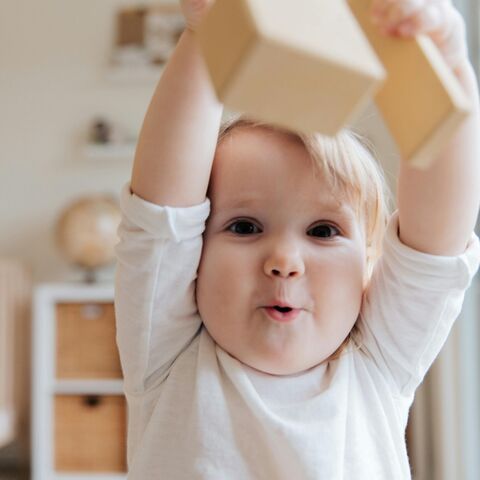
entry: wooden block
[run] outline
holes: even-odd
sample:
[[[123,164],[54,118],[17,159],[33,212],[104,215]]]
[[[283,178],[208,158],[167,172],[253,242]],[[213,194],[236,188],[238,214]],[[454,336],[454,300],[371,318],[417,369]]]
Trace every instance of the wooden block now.
[[[412,166],[422,169],[427,168],[438,155],[442,147],[469,113],[471,105],[460,84],[431,39],[421,35],[414,39],[395,38],[382,35],[371,21],[369,15],[371,0],[349,0],[349,5],[387,71],[387,80],[381,87],[375,97],[375,101],[399,149],[402,159]]]
[[[57,303],[56,308],[57,319],[56,324],[56,379],[63,379],[122,378],[122,373],[118,350],[116,343],[116,333],[114,307],[113,303],[94,303],[90,304],[78,303]]]
[[[218,98],[230,109],[247,113],[260,120],[306,132],[316,131],[333,136],[365,107],[385,77],[385,72],[356,21],[345,0],[216,0],[197,31],[196,35],[206,61]]]
[[[56,395],[54,406],[54,463],[56,471],[73,472],[126,472],[127,468],[126,455],[126,428],[127,419],[125,397],[118,395],[97,396],[93,395]]]

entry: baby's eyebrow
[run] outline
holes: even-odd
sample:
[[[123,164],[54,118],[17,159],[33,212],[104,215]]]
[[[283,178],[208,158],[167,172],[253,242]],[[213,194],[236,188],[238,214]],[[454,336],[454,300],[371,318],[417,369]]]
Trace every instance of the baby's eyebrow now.
[[[334,204],[329,204],[325,206],[319,205],[319,211],[332,214],[339,215],[348,219],[353,219],[355,216],[354,209],[348,204],[340,204],[342,205]]]
[[[351,221],[355,215],[352,207],[347,203],[340,203],[327,199],[325,200],[316,201],[312,203],[312,207],[320,215],[337,215]],[[227,212],[250,207],[261,206],[263,202],[260,197],[242,197],[234,200],[225,202],[225,204],[216,205],[217,212]]]

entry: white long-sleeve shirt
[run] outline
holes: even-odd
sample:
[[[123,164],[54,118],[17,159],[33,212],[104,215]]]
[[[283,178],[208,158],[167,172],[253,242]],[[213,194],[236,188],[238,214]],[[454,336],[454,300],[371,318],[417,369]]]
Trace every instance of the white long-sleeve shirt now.
[[[127,183],[121,191],[122,220],[119,230],[120,242],[116,248],[115,303],[118,341],[128,405],[128,463],[130,480],[164,479],[169,480],[311,480],[315,479],[390,480],[411,478],[405,440],[408,413],[415,391],[446,340],[453,323],[460,312],[465,292],[478,268],[480,256],[479,238],[473,233],[465,253],[457,256],[435,256],[416,251],[399,242],[398,234],[398,212],[392,214],[384,240],[384,252],[376,266],[357,321],[359,342],[351,344],[338,360],[323,363],[300,374],[285,376],[264,374],[240,362],[216,344],[203,325],[195,303],[195,281],[202,248],[202,234],[210,209],[210,201],[187,208],[162,207],[148,202],[133,194]]]

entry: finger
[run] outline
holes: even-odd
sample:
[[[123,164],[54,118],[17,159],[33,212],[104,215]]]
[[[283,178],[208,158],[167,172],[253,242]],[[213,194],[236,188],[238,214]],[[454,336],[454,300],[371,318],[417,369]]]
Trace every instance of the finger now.
[[[407,11],[412,10],[412,6],[415,10],[417,4],[424,4],[426,0],[373,0],[371,5],[370,12],[374,17],[381,17],[385,18],[392,10],[403,9]]]
[[[213,0],[181,0],[181,6],[188,25],[192,30],[197,26],[201,19],[204,15],[213,2]]]
[[[397,24],[391,24],[388,28],[395,29],[401,34],[428,34],[439,39],[448,35],[454,26],[454,21],[456,17],[454,8],[448,2],[442,1],[441,2],[435,1],[426,6]]]
[[[382,23],[387,27],[392,27],[416,15],[424,9],[426,4],[426,0],[406,0],[402,1],[389,2],[389,5],[384,14],[384,18]]]
[[[446,29],[432,32],[430,36],[439,48],[447,62],[452,68],[454,68],[465,60],[468,60],[468,49],[467,34],[465,22],[462,16],[457,10],[453,9],[450,25],[450,27]]]
[[[468,58],[468,52],[465,21],[460,13],[448,2],[443,2],[446,4],[436,9],[435,13],[426,11],[400,24],[397,28],[399,34],[405,36],[410,36],[420,34],[426,34],[432,39],[439,49],[449,65],[454,68],[463,61]],[[409,28],[410,33],[406,32]]]

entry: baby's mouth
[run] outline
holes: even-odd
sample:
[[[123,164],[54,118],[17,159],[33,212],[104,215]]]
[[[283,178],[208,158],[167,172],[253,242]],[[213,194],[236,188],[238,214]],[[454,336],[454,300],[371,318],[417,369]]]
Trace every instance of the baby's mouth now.
[[[302,310],[300,309],[289,307],[282,307],[278,305],[264,307],[263,309],[270,319],[279,322],[290,322],[296,319]]]
[[[282,307],[275,305],[277,306],[273,306],[274,309],[278,311],[284,313],[289,312],[293,309],[290,307]]]

